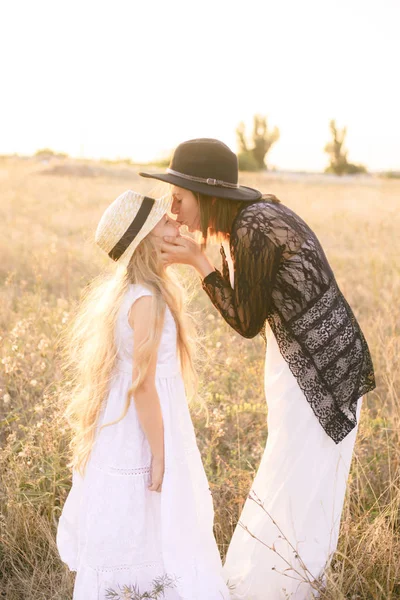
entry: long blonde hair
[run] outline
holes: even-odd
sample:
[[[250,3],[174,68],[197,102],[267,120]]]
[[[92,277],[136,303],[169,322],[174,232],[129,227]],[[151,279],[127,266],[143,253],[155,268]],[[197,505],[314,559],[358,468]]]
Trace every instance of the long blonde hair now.
[[[176,325],[178,355],[186,390],[190,399],[195,395],[198,380],[193,359],[194,324],[185,309],[186,295],[177,275],[170,269],[163,269],[159,250],[151,236],[147,236],[139,245],[134,253],[126,270],[119,268],[111,274],[103,274],[92,280],[85,289],[69,324],[61,336],[62,369],[69,380],[66,405],[63,414],[71,427],[73,434],[69,446],[72,458],[68,465],[83,475],[93,446],[99,414],[106,401],[115,361],[118,354],[114,338],[116,321],[121,303],[130,284],[143,284],[153,292],[148,337],[140,347],[135,371],[136,377],[128,391],[122,415],[113,422],[105,424],[100,428],[114,424],[125,417],[134,394],[145,378],[154,349],[161,336],[166,305],[170,309]]]

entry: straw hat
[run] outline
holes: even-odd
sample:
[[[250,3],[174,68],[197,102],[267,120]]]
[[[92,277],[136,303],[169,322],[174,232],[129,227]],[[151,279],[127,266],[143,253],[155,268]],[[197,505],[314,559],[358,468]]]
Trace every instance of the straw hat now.
[[[95,241],[100,248],[107,253],[110,258],[126,268],[135,250],[140,243],[152,230],[157,224],[165,213],[171,210],[172,198],[169,194],[156,199],[150,198],[128,189],[120,195],[107,207],[100,220],[95,233]]]

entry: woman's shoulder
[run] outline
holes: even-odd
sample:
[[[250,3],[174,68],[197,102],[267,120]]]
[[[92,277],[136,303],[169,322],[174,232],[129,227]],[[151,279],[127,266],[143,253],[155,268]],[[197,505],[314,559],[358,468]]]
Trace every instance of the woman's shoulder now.
[[[300,228],[303,232],[305,229],[309,230],[308,226],[300,216],[287,206],[281,202],[276,202],[261,199],[255,202],[251,202],[248,206],[244,206],[238,213],[233,224],[233,231],[244,228],[249,230],[260,229],[265,232],[276,227],[282,227],[296,230]]]
[[[246,230],[263,229],[267,224],[273,220],[280,214],[282,214],[282,209],[283,205],[280,203],[274,203],[270,201],[261,199],[255,202],[252,202],[242,207],[237,214],[232,225],[232,232],[235,233],[239,230]]]

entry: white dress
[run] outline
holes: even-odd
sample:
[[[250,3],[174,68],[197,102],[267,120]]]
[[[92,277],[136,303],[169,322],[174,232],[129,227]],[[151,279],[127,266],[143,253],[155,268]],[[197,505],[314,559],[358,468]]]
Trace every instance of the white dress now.
[[[319,596],[309,582],[319,577],[323,584],[325,580],[323,572],[337,546],[343,504],[358,425],[338,445],[327,435],[317,419],[281,353],[272,330],[267,326],[267,345],[265,361],[265,391],[268,408],[268,437],[261,463],[229,546],[223,570],[226,580],[232,587],[232,599],[237,600],[303,600]],[[224,244],[233,287],[233,270],[228,245]],[[357,416],[358,423],[363,398],[358,401]]]
[[[175,322],[167,306],[156,371],[156,386],[161,406],[164,426],[165,472],[161,493],[149,491],[151,455],[150,447],[139,422],[133,400],[127,414],[121,421],[98,432],[99,426],[117,418],[122,412],[127,391],[131,384],[134,335],[128,321],[128,313],[131,306],[140,296],[152,294],[145,287],[131,284],[121,305],[116,325],[116,340],[118,348],[118,361],[112,379],[107,400],[98,420],[95,442],[84,477],[73,471],[73,483],[60,517],[57,532],[57,546],[61,558],[76,574],[73,600],[104,600],[109,587],[120,593],[124,586],[135,586],[141,594],[153,591],[152,581],[166,574],[174,580],[173,587],[166,589],[165,600],[228,600],[230,596],[222,576],[222,565],[213,533],[213,501],[197,444],[177,359]]]

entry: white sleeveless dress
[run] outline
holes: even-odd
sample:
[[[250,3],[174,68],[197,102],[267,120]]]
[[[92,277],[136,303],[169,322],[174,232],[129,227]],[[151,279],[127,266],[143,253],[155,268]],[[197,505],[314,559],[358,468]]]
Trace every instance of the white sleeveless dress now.
[[[281,353],[272,330],[267,326],[267,345],[265,361],[265,391],[268,408],[268,437],[261,463],[229,546],[223,570],[227,582],[232,586],[232,599],[237,600],[304,600],[319,596],[309,581],[318,578],[325,583],[323,572],[337,546],[343,504],[358,425],[338,445],[327,435],[317,419]],[[228,244],[224,244],[233,288],[233,268]],[[357,416],[358,423],[363,398],[358,401]]]
[[[127,414],[121,421],[98,432],[99,426],[115,419],[121,414],[132,379],[132,362],[134,335],[128,321],[128,310],[139,297],[152,294],[144,286],[130,285],[121,306],[116,326],[118,358],[105,406],[100,413],[95,442],[84,477],[73,471],[73,484],[64,505],[57,529],[57,546],[61,558],[76,574],[73,600],[104,600],[109,587],[120,593],[124,586],[135,586],[141,593],[153,591],[152,581],[166,574],[174,580],[174,587],[166,589],[165,600],[228,600],[230,596],[222,576],[222,565],[213,533],[213,501],[197,444],[177,359],[175,322],[167,306],[156,371],[156,384],[161,406],[164,426],[165,472],[161,493],[149,491],[151,455],[150,447],[139,422],[133,400]]]

